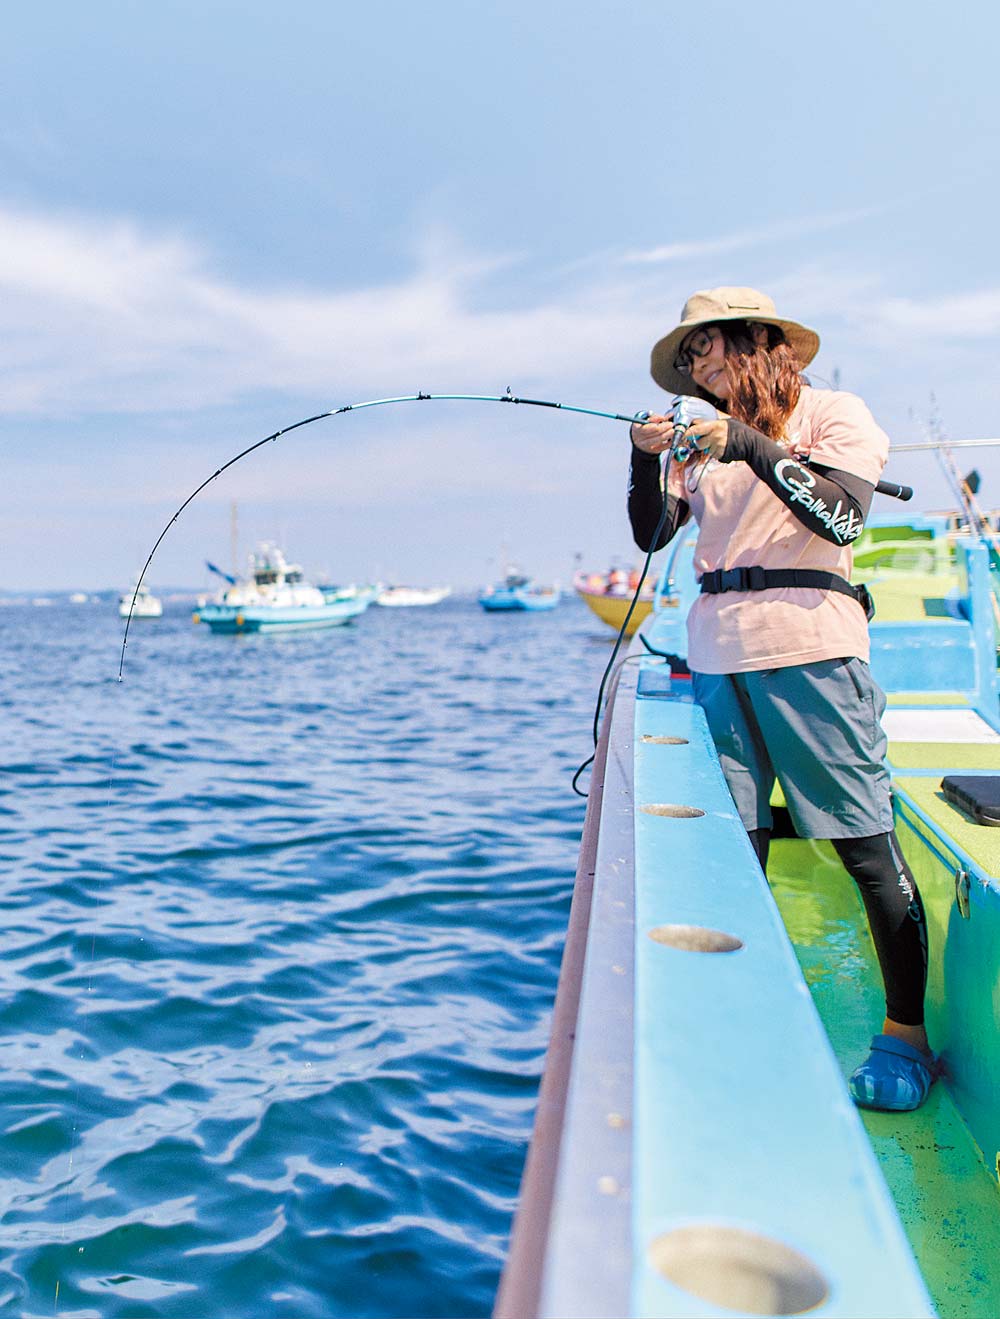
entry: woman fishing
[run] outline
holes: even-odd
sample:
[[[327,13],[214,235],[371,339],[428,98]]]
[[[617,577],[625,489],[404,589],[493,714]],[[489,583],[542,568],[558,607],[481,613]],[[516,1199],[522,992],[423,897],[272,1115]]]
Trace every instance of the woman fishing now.
[[[674,400],[669,410],[633,425],[628,511],[637,544],[645,550],[664,546],[691,516],[699,526],[694,562],[702,590],[688,617],[688,657],[695,698],[704,710],[729,787],[763,869],[773,824],[769,800],[777,777],[799,836],[830,840],[861,892],[884,980],[886,1004],[885,1024],[848,1084],[856,1104],[874,1109],[911,1110],[923,1103],[938,1070],[923,1027],[928,933],[921,898],[894,834],[885,736],[879,723],[886,699],[869,672],[867,593],[850,586],[851,544],[861,531],[888,452],[888,440],[861,399],[848,393],[813,389],[801,374],[820,347],[817,333],[777,313],[771,299],[753,289],[724,287],[696,293],[685,303],[679,324],[654,345],[651,376]],[[661,455],[670,452],[665,481],[661,480]]]

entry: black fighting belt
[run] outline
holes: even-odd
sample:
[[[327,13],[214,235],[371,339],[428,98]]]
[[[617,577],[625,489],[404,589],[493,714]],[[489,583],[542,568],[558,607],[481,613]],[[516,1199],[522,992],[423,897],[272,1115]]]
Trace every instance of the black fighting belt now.
[[[756,591],[784,587],[799,587],[831,590],[850,596],[864,609],[867,620],[871,620],[875,612],[874,602],[866,586],[862,585],[855,586],[839,575],[818,570],[782,569],[766,569],[756,566],[725,569],[717,569],[703,574],[700,580],[700,588],[703,593],[716,594],[734,591]]]

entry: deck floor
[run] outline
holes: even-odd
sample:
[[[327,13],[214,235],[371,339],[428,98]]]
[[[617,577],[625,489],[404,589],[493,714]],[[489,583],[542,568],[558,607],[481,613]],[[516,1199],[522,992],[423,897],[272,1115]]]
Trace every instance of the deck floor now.
[[[946,1081],[937,1083],[923,1108],[912,1114],[863,1113],[864,1122],[934,1303],[943,1319],[992,1319],[1000,1313],[1000,1189],[951,1099]],[[829,844],[779,839],[772,844],[768,878],[816,1005],[846,1077],[865,1055],[870,1037],[880,1029],[884,1011],[880,977],[860,898]]]

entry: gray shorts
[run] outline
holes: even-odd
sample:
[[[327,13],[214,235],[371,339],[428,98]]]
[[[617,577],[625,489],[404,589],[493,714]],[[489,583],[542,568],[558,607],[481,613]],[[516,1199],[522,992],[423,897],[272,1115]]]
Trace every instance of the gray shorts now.
[[[879,724],[886,702],[865,661],[849,658],[729,675],[693,674],[693,696],[704,709],[730,791],[746,829],[772,828],[770,798],[776,777],[781,785],[796,832],[802,837],[821,839],[864,837],[889,832],[893,827],[889,774],[884,762],[888,741]]]

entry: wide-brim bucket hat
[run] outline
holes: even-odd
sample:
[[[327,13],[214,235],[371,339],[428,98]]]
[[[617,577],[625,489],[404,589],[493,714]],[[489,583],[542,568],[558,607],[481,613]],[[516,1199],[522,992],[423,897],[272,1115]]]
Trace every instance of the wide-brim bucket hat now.
[[[735,320],[779,326],[803,369],[816,356],[820,343],[819,335],[804,325],[779,315],[771,298],[753,288],[725,286],[696,292],[685,302],[678,326],[657,342],[651,352],[651,376],[669,394],[693,393],[694,389],[691,377],[676,370],[673,363],[683,341],[699,325]]]

